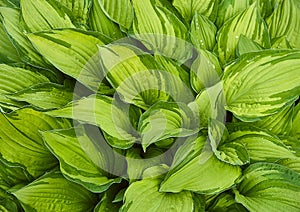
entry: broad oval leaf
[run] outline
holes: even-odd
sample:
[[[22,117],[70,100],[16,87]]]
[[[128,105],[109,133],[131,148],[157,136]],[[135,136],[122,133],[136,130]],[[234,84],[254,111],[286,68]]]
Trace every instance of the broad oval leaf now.
[[[125,193],[125,197],[124,204],[121,209],[122,212],[134,212],[142,210],[146,212],[161,211],[166,211],[183,212],[181,211],[189,212],[193,212],[194,206],[193,200],[192,193],[188,191],[183,191],[177,194],[171,193],[167,193],[159,192],[160,179],[146,179],[136,182],[132,183],[128,188]]]
[[[48,32],[40,32],[27,35],[35,48],[53,65],[62,72],[74,78],[89,88],[96,92],[98,90],[103,79],[102,71],[100,69],[99,61],[97,55],[98,49],[97,45],[103,45],[110,40],[102,35],[100,35],[91,33],[80,30],[70,29],[63,29],[59,30],[52,30]]]
[[[88,137],[87,131],[82,128],[78,128],[76,129],[60,130],[44,132],[42,134],[44,140],[47,146],[51,151],[60,161],[60,169],[63,175],[68,179],[83,186],[92,192],[99,193],[108,189],[111,184],[121,182],[120,178],[112,179],[106,172],[110,171],[115,158],[113,153],[108,151],[103,147],[102,151],[98,151],[92,139]],[[118,164],[119,168],[120,164]]]
[[[98,0],[99,3],[104,13],[112,20],[120,25],[120,26],[126,28],[124,29],[128,29],[131,27],[133,20],[134,15],[133,8],[132,4],[130,0]]]
[[[224,64],[228,63],[235,59],[235,53],[239,38],[240,35],[243,35],[251,39],[256,42],[260,45],[264,47],[269,47],[270,45],[269,37],[266,25],[264,21],[260,16],[257,5],[255,2],[249,8],[235,16],[235,17],[227,21],[220,29],[218,33],[217,39],[218,47],[218,54],[220,62]]]
[[[41,0],[20,0],[22,17],[26,25],[31,32],[35,32],[48,30],[60,28],[75,28],[71,21],[68,15],[64,12],[62,8],[58,7],[53,1]]]
[[[223,77],[224,85],[224,91],[227,103],[226,109],[232,112],[235,116],[243,121],[253,121],[261,119],[263,117],[276,113],[284,107],[290,105],[298,98],[300,90],[300,76],[299,72],[300,62],[300,51],[285,50],[280,51],[274,50],[266,50],[259,53],[260,54],[254,53],[245,54],[232,64],[226,67]]]
[[[294,171],[283,166],[277,164],[267,163],[257,163],[250,166],[244,171],[243,176],[240,181],[235,192],[236,197],[235,198],[237,202],[242,204],[249,210],[254,212],[267,211],[273,212],[282,211],[300,211],[300,174]]]
[[[39,211],[44,212],[49,211],[53,212],[60,211],[72,211],[76,212],[87,211],[93,211],[93,206],[96,202],[97,198],[95,194],[91,193],[82,186],[67,180],[62,176],[60,172],[56,171],[51,171],[53,172],[48,173],[40,178],[16,191],[12,192],[15,197],[19,200],[26,211]]]

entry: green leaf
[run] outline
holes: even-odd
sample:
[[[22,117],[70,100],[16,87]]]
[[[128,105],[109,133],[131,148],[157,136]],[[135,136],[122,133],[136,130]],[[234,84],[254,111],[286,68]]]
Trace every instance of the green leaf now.
[[[102,36],[96,37],[98,35],[80,30],[68,29],[62,29],[60,30],[52,30],[48,32],[41,32],[27,35],[35,48],[53,65],[62,72],[72,77],[94,91],[98,90],[103,79],[102,73],[99,69],[99,64],[97,54],[98,50],[97,45],[103,45],[109,41],[106,37]]]
[[[59,7],[52,1],[42,0],[20,0],[22,16],[26,25],[31,32],[45,31],[48,30],[62,28],[75,28],[71,21],[68,15]]]
[[[26,211],[39,211],[44,212],[49,211],[53,212],[60,211],[72,211],[76,212],[87,211],[92,211],[94,205],[96,201],[96,196],[85,189],[81,186],[75,183],[71,182],[67,180],[62,176],[60,172],[54,171],[47,174],[33,182],[22,188],[11,193],[19,200]]]
[[[154,5],[152,1],[146,0],[133,0],[132,2],[134,7],[135,15],[133,23],[133,28],[134,36],[140,40],[147,48],[155,53],[164,55],[165,56],[176,60],[177,61],[182,63],[191,58],[192,54],[192,49],[191,45],[186,42],[188,36],[188,32],[187,28],[177,16],[171,11],[166,8],[159,5]]]
[[[299,173],[300,175],[300,158],[298,157],[296,158],[288,158],[282,159],[276,162],[277,163],[284,166],[288,167],[288,168],[293,170]]]
[[[17,212],[22,211],[22,210],[18,202],[15,197],[4,190],[3,191],[0,187],[0,210],[3,212]]]
[[[190,77],[191,85],[194,90],[196,93],[200,93],[203,89],[210,87],[214,85],[221,80],[220,76],[224,73],[223,72],[221,68],[217,57],[212,53],[208,51],[203,50],[199,50],[197,58],[193,61],[191,68]]]
[[[12,63],[17,63],[21,61],[18,53],[16,49],[13,45],[7,33],[4,28],[3,24],[1,22],[0,24],[0,62],[3,63],[9,64]]]
[[[97,31],[113,39],[113,40],[117,40],[125,36],[125,34],[123,34],[118,25],[108,18],[101,8],[98,0],[93,0],[92,3],[93,3],[91,8],[90,10],[89,17],[88,21],[90,26],[93,31]]]
[[[232,0],[222,0],[218,6],[218,12],[216,22],[216,24],[218,27],[219,28],[231,18],[242,12],[247,9],[250,5],[250,0],[238,0],[240,1]]]
[[[1,126],[0,131],[0,152],[3,158],[9,162],[14,163],[18,163],[24,166],[31,175],[36,178],[57,164],[57,161],[44,145],[42,138],[39,132],[49,130],[61,128],[70,128],[70,123],[62,119],[56,119],[42,113],[29,108],[25,108],[14,112],[10,114],[4,114],[0,113]]]
[[[300,20],[300,9],[297,0],[286,0],[284,1],[278,1],[277,5],[274,12],[273,13],[267,20],[267,22],[272,43],[273,45],[277,38],[284,36],[292,48],[300,48],[300,30],[298,26],[298,24]]]
[[[217,11],[219,0],[215,1],[211,0],[188,0],[184,1],[178,0],[174,0],[173,3],[174,6],[187,21],[190,21],[194,16],[197,13],[201,14],[212,20],[214,22],[215,19],[217,14]]]
[[[126,28],[124,29],[128,29],[131,27],[133,20],[134,13],[132,4],[130,0],[98,0],[99,3],[104,13],[112,20],[117,23],[122,27]]]
[[[191,40],[194,46],[198,49],[208,50],[212,50],[214,47],[216,43],[216,41],[215,37],[217,32],[217,28],[214,24],[214,23],[204,16],[198,13],[196,13],[192,20],[191,25],[191,32],[190,30],[191,36]]]
[[[100,55],[102,63],[107,73],[106,78],[124,101],[135,105],[144,109],[148,108],[155,103],[161,100],[164,101],[171,100],[188,103],[194,99],[194,97],[189,88],[182,79],[181,69],[168,69],[169,65],[165,70],[166,64],[159,65],[151,55],[141,51],[141,50],[136,47],[126,44],[113,44],[108,46],[107,46],[100,49]]]
[[[139,136],[136,131],[131,122],[130,118],[138,121],[138,117],[131,117],[130,112],[130,106],[122,102],[118,99],[111,98],[106,96],[92,95],[91,96],[75,101],[60,109],[48,112],[46,113],[52,116],[70,118],[83,122],[99,126],[102,130],[111,136],[124,141],[128,147],[127,148],[131,147],[135,141],[137,141]]]
[[[282,158],[292,158],[296,157],[281,140],[277,137],[257,128],[241,124],[236,124],[229,127],[233,131],[230,136],[232,141],[237,142],[245,146],[249,154],[251,162],[263,161],[268,162],[274,162]]]
[[[17,8],[21,5],[20,4],[19,0],[0,0],[0,7],[8,7]]]
[[[162,102],[158,102],[148,109],[140,118],[139,125],[138,129],[141,134],[141,141],[144,151],[150,145],[158,141],[173,137],[185,137],[197,133],[199,130],[199,122],[197,118],[191,109],[186,105],[182,103]]]
[[[123,207],[121,209],[122,212],[133,212],[141,210],[141,209],[146,212],[159,211],[166,211],[183,212],[181,211],[189,212],[193,212],[194,207],[192,194],[188,191],[184,191],[176,194],[159,192],[159,188],[160,180],[158,179],[147,179],[132,183],[128,188],[125,193],[125,199]]]
[[[277,164],[265,163],[257,163],[250,166],[244,171],[243,176],[240,180],[240,182],[235,191],[236,198],[235,198],[237,202],[242,204],[249,210],[254,212],[265,211],[273,212],[278,211],[298,211],[300,208],[300,174],[285,167]]]
[[[227,102],[226,109],[232,112],[235,116],[243,121],[253,121],[261,119],[263,117],[276,113],[286,106],[290,105],[298,98],[300,90],[299,82],[300,82],[299,74],[300,60],[299,61],[300,51],[285,51],[267,50],[259,53],[260,54],[254,53],[245,54],[232,64],[226,67],[223,78],[224,84],[224,90]]]
[[[162,183],[160,189],[161,192],[179,192],[183,190],[188,190],[199,193],[213,194],[221,192],[228,189],[235,184],[235,180],[241,175],[241,169],[237,166],[233,166],[229,164],[222,162],[215,157],[211,150],[204,146],[208,144],[205,137],[201,136],[196,139],[190,139],[190,141],[185,141],[184,145],[180,147],[175,156],[171,169]]]
[[[89,137],[88,132],[82,128],[78,128],[76,129],[42,132],[43,138],[47,146],[51,151],[60,161],[60,169],[63,175],[68,179],[83,186],[93,192],[102,192],[108,189],[108,187],[114,183],[120,182],[120,178],[113,179],[109,177],[110,176],[104,172],[111,170],[111,164],[114,164],[114,154],[110,155],[109,151],[105,152],[104,148],[99,152],[96,146],[96,141]]]
[[[247,209],[240,204],[236,202],[233,195],[227,193],[223,193],[218,196],[210,207],[209,207],[208,211],[215,212],[247,212]]]
[[[257,52],[263,49],[262,48],[262,47],[254,41],[250,39],[243,35],[240,35],[239,40],[237,46],[236,53],[238,57],[239,57],[244,54],[252,52]]]
[[[48,68],[50,65],[44,61],[42,57],[33,47],[23,32],[20,26],[20,23],[21,13],[19,9],[10,8],[6,7],[0,7],[0,13],[2,17],[1,19],[6,32],[10,37],[13,43],[20,55],[22,61],[31,65]]]
[[[300,106],[298,103],[298,105],[294,107],[292,122],[292,127],[290,132],[291,136],[293,136],[297,138],[300,138]]]
[[[224,24],[221,28],[218,33],[217,39],[218,47],[218,54],[220,62],[224,64],[228,63],[235,59],[235,53],[238,42],[241,35],[243,35],[252,40],[256,42],[260,45],[264,47],[269,47],[270,43],[268,34],[267,27],[264,21],[260,16],[257,5],[255,2],[249,8],[242,12],[237,15],[233,18],[224,23]]]

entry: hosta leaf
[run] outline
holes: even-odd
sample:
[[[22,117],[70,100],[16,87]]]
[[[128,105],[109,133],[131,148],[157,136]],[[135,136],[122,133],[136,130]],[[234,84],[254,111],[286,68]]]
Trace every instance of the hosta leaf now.
[[[157,6],[152,4],[152,1],[144,0],[132,0],[135,12],[135,16],[133,24],[133,28],[134,36],[141,40],[146,47],[150,50],[156,53],[161,54],[170,58],[174,59],[179,62],[184,62],[191,57],[192,52],[192,47],[184,40],[187,40],[188,32],[187,28],[176,15],[169,10],[165,7]]]
[[[0,13],[2,18],[2,22],[6,32],[7,32],[11,39],[14,45],[17,49],[20,55],[22,61],[23,61],[29,64],[40,67],[49,67],[49,63],[48,65],[43,59],[40,54],[38,54],[31,44],[30,42],[22,31],[20,27],[20,20],[21,14],[19,9],[16,9],[4,7],[0,7]]]
[[[286,36],[282,36],[273,40],[271,48],[274,49],[293,49],[293,48],[290,44]]]
[[[209,1],[201,0],[185,0],[187,1],[174,0],[173,3],[174,6],[181,14],[187,21],[190,21],[196,13],[202,14],[213,21],[215,20],[217,14],[218,2],[220,1],[207,0]]]
[[[111,170],[111,164],[114,164],[114,154],[110,155],[108,150],[106,153],[103,148],[101,152],[97,150],[95,143],[97,142],[91,139],[83,128],[76,129],[55,131],[50,131],[42,133],[45,142],[47,146],[51,151],[60,161],[60,169],[63,175],[68,179],[82,185],[89,190],[93,192],[103,192],[112,184],[116,182],[121,182],[119,178],[114,179],[109,177],[105,172]],[[93,161],[91,158],[95,159],[97,161]]]
[[[277,113],[273,114],[274,115],[267,116],[263,118],[259,121],[255,122],[255,126],[268,130],[274,134],[279,135],[286,135],[290,132],[292,127],[293,111],[294,105],[289,106],[285,107]]]
[[[197,139],[191,142],[186,142],[177,152],[171,169],[164,180],[160,188],[160,192],[179,192],[183,190],[188,190],[193,191],[199,193],[217,193],[225,190],[229,188],[234,185],[236,179],[240,176],[241,172],[240,168],[237,166],[233,166],[229,164],[222,162],[216,158],[210,150],[206,150],[204,147],[206,139],[202,137],[198,137]]]
[[[212,23],[209,19],[202,15],[198,13],[196,13],[192,20],[191,25],[191,40],[193,44],[197,49],[212,50],[216,43],[215,35],[216,36],[217,29],[213,22]]]
[[[133,8],[130,0],[98,0],[99,3],[104,13],[112,20],[120,25],[120,26],[126,28],[124,29],[128,29],[131,27],[133,19],[134,14],[133,12]]]
[[[62,119],[56,119],[32,109],[26,108],[27,109],[22,109],[10,114],[4,114],[0,113],[1,124],[0,133],[0,152],[3,158],[9,162],[22,164],[33,177],[37,177],[56,165],[57,161],[44,145],[42,138],[39,132],[42,131],[70,127],[70,123]]]
[[[264,21],[260,16],[257,5],[255,2],[250,7],[243,12],[238,14],[233,18],[227,21],[218,32],[217,40],[218,46],[218,55],[221,63],[225,64],[235,59],[235,53],[239,38],[240,35],[243,35],[256,42],[260,45],[264,47],[269,47],[270,43],[268,34],[267,27]]]
[[[70,102],[75,98],[75,100],[77,96],[72,92],[74,91],[71,85],[62,85],[51,83],[39,83],[41,84],[37,84],[25,89],[9,95],[6,95],[8,98],[17,101],[26,102],[35,107],[42,109],[52,109],[59,108],[66,105],[66,104]]]
[[[193,212],[194,207],[192,194],[188,191],[183,191],[176,194],[159,192],[160,179],[147,179],[132,183],[128,188],[125,193],[125,202],[121,210],[123,212],[133,212],[137,211],[142,210],[146,212],[159,211],[167,211],[182,212],[180,211]]]
[[[123,37],[124,37],[124,35],[121,31],[118,25],[108,18],[105,14],[100,6],[99,2],[100,1],[96,0],[91,1],[93,2],[92,6],[90,10],[89,17],[89,26],[90,24],[92,30],[97,31],[115,40],[117,40]]]
[[[233,141],[244,145],[248,151],[250,158],[251,162],[262,161],[270,162],[274,162],[279,159],[284,158],[294,158],[295,156],[284,144],[281,140],[273,135],[269,134],[262,130],[260,132],[258,128],[252,127],[247,128],[247,125],[241,125],[240,130],[238,124],[236,124],[237,126],[232,125],[228,128],[235,128],[236,132],[233,131],[230,136]],[[234,141],[233,139],[234,136]]]
[[[217,57],[212,53],[208,51],[200,50],[198,55],[196,59],[194,61],[191,67],[190,77],[191,85],[195,92],[199,93],[202,89],[210,87],[214,85],[221,80],[221,77],[220,77],[223,72],[221,68]]]
[[[237,117],[243,121],[253,121],[258,120],[262,117],[276,113],[285,106],[291,105],[298,97],[300,90],[299,82],[300,82],[299,68],[300,66],[300,51],[287,51],[268,50],[258,53],[250,53],[245,55],[229,66],[225,67],[225,73],[223,77],[224,83],[224,90],[227,102],[226,109],[232,112]]]
[[[20,4],[19,0],[0,0],[0,7],[8,7],[17,8],[21,5]]]
[[[273,14],[268,18],[267,23],[269,27],[269,31],[272,43],[273,44],[276,39],[282,36],[284,36],[287,40],[291,47],[296,48],[300,48],[300,31],[299,27],[300,15],[300,11],[299,2],[296,0],[286,0],[284,1],[278,1],[278,4]]]
[[[254,212],[265,211],[275,212],[276,211],[298,211],[300,208],[300,174],[294,171],[283,166],[277,164],[265,163],[257,163],[252,165],[245,170],[238,186],[235,192],[237,202],[242,204],[249,210]]]
[[[278,161],[277,162],[277,163],[287,167],[290,169],[291,169],[299,173],[300,175],[300,158],[298,157],[296,158],[288,158],[282,159]]]
[[[244,206],[236,202],[233,195],[226,193],[222,193],[216,198],[212,206],[209,207],[209,211],[214,212],[247,212],[247,209],[243,207]]]
[[[91,95],[91,96],[76,101],[69,104],[65,107],[60,109],[48,112],[48,114],[53,116],[60,117],[71,118],[82,122],[91,124],[99,126],[101,129],[111,136],[124,141],[128,147],[132,146],[134,142],[138,139],[137,133],[131,122],[130,117],[138,121],[138,117],[131,117],[130,114],[130,106],[124,103],[119,100],[104,96]]]
[[[297,138],[300,138],[300,106],[298,103],[298,105],[294,107],[292,122],[292,127],[290,132],[291,136],[293,136]]]
[[[17,212],[22,211],[21,207],[18,202],[16,198],[15,197],[4,190],[0,188],[0,210],[3,212]]]
[[[122,100],[126,102],[131,103],[140,107],[146,109],[158,101],[162,100],[163,101],[171,100],[188,103],[194,99],[194,97],[189,88],[182,79],[179,69],[167,69],[167,71],[160,65],[156,62],[152,56],[143,52],[137,48],[127,44],[112,44],[114,45],[109,45],[100,49],[100,55],[102,63],[107,73],[107,78],[112,86],[119,94]]]
[[[31,32],[45,31],[46,30],[61,28],[73,28],[74,26],[71,21],[68,15],[59,7],[53,1],[41,0],[20,0],[22,16],[26,25]]]
[[[298,137],[296,136],[281,136],[280,138],[282,141],[290,150],[292,152],[298,157],[300,157],[300,141]]]
[[[141,141],[144,151],[151,144],[161,140],[173,137],[183,137],[191,135],[199,131],[199,122],[196,116],[188,106],[182,103],[158,102],[147,110],[140,118],[140,120],[138,129],[141,134]]]
[[[58,5],[60,4],[68,14],[75,25],[81,25],[85,26],[88,18],[88,15],[92,0],[54,0]]]
[[[238,14],[242,12],[250,6],[250,0],[241,0],[237,1],[233,0],[222,0],[218,6],[218,12],[216,21],[216,25],[219,27],[220,27],[228,20]]]
[[[66,180],[59,171],[47,173],[47,174],[26,186],[18,190],[13,192],[13,195],[17,197],[26,211],[39,211],[44,212],[49,211],[53,212],[58,211],[72,211],[76,212],[87,211],[92,211],[93,207],[98,198],[83,187],[75,183]]]
[[[236,53],[238,57],[239,57],[244,54],[252,52],[257,52],[261,50],[263,48],[254,41],[250,39],[243,35],[240,35],[239,40],[237,46],[237,48]]]
[[[30,40],[36,49],[51,63],[58,69],[64,73],[76,79],[83,84],[94,91],[98,90],[103,79],[102,73],[99,69],[98,59],[97,54],[98,50],[97,45],[103,45],[109,40],[105,37],[101,36],[98,38],[93,34],[79,30],[65,29],[60,30],[54,30],[47,32],[41,32],[27,35]]]
[[[0,23],[0,62],[9,64],[10,63],[16,63],[21,61],[18,53],[16,49],[11,42],[7,33],[6,32],[2,23]]]

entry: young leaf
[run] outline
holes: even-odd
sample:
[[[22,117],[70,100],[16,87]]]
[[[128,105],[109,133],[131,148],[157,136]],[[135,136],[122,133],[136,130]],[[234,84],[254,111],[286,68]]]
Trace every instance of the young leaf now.
[[[103,45],[109,41],[105,36],[94,37],[98,34],[94,34],[80,30],[68,29],[62,29],[60,30],[52,30],[48,32],[41,32],[27,35],[35,48],[53,65],[62,72],[72,77],[94,91],[98,90],[103,79],[102,73],[99,69],[99,64],[97,54],[98,50],[97,45]]]
[[[42,131],[63,128],[70,128],[70,123],[62,119],[56,119],[42,113],[29,108],[25,108],[10,114],[4,114],[0,113],[1,126],[0,131],[0,152],[3,158],[8,161],[14,163],[18,163],[24,166],[29,173],[35,178],[39,176],[56,165],[57,161],[44,145],[42,138],[39,132]]]
[[[99,3],[104,13],[112,20],[120,25],[120,26],[126,28],[124,29],[128,29],[131,27],[133,20],[133,16],[134,16],[132,4],[130,0],[98,0]]]
[[[150,145],[158,141],[173,137],[185,137],[194,134],[198,132],[200,127],[196,115],[192,111],[186,104],[180,103],[158,102],[148,109],[140,118],[139,125],[138,129],[141,134],[141,141],[144,151]]]
[[[95,145],[95,141],[88,137],[87,132],[82,128],[76,128],[76,129],[42,132],[43,138],[47,146],[51,151],[60,161],[60,169],[63,175],[68,179],[83,186],[92,192],[102,192],[108,189],[111,184],[120,182],[120,178],[112,179],[104,171],[110,171],[115,158],[113,152],[110,156],[109,152],[104,148],[99,151]],[[118,164],[119,168],[120,164]]]
[[[232,64],[226,67],[223,77],[224,85],[224,90],[227,104],[226,109],[232,112],[235,116],[243,121],[254,121],[275,113],[279,111],[284,107],[292,104],[298,97],[300,90],[299,82],[300,82],[299,68],[300,66],[300,51],[287,51],[268,50],[260,52],[260,54],[254,53],[246,54]]]
[[[243,12],[238,14],[233,18],[227,21],[221,28],[218,33],[217,39],[218,47],[218,54],[220,62],[224,64],[228,63],[235,59],[235,53],[239,38],[240,35],[243,35],[256,42],[260,45],[264,47],[269,47],[270,43],[268,34],[267,27],[264,21],[260,16],[256,3],[253,3],[250,7]]]
[[[75,183],[66,180],[59,171],[53,171],[48,173],[35,181],[20,189],[11,193],[19,200],[26,211],[72,211],[76,212],[87,211],[87,212],[92,211],[93,207],[97,200],[96,196],[81,186]]]
[[[48,30],[60,28],[75,28],[71,21],[68,15],[59,7],[52,1],[42,0],[20,0],[22,17],[26,25],[31,32],[45,31]]]
[[[277,164],[265,163],[257,163],[250,166],[244,171],[243,176],[240,180],[240,182],[235,191],[235,198],[237,202],[242,204],[249,210],[254,212],[265,211],[273,212],[278,211],[298,211],[300,208],[300,174],[283,166]]]
[[[240,35],[239,40],[237,45],[236,54],[239,57],[244,54],[252,52],[257,52],[263,49],[262,48],[262,47],[254,41],[250,39],[243,35]]]
[[[180,212],[184,211],[189,212],[193,212],[194,205],[192,196],[191,192],[187,191],[183,191],[176,194],[159,192],[160,179],[146,179],[136,182],[132,183],[126,191],[125,194],[125,202],[121,210],[123,212],[133,212],[141,210],[141,209],[146,212],[159,211],[169,211]]]

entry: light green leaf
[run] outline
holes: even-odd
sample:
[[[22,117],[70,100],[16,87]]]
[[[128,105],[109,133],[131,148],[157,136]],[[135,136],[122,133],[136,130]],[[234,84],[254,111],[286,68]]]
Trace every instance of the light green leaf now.
[[[99,126],[102,130],[111,136],[124,141],[128,147],[128,148],[132,146],[134,142],[138,140],[138,135],[130,119],[138,120],[138,117],[131,117],[130,112],[130,105],[124,103],[117,99],[112,98],[105,96],[92,95],[73,102],[69,104],[63,108],[48,112],[46,113],[52,116],[70,118],[83,122]]]
[[[57,164],[57,161],[44,145],[42,138],[39,132],[42,131],[63,128],[70,128],[70,123],[62,119],[56,119],[42,113],[29,108],[25,108],[14,112],[10,114],[4,114],[0,113],[1,126],[0,131],[0,152],[3,158],[9,162],[14,163],[18,163],[24,166],[31,175],[36,178]]]
[[[126,28],[124,29],[128,29],[131,27],[133,20],[134,13],[132,4],[130,0],[98,0],[99,3],[104,13],[112,20],[120,25],[120,26]]]
[[[207,148],[206,137],[201,136],[196,139],[191,139],[183,144],[176,153],[171,169],[162,183],[160,189],[161,192],[179,192],[183,190],[190,190],[199,193],[214,194],[228,189],[235,184],[235,180],[241,175],[241,169],[237,166],[233,166],[227,163],[222,162],[215,157],[211,150]]]
[[[212,20],[214,23],[217,13],[217,11],[219,0],[215,1],[211,0],[188,0],[184,1],[178,0],[174,0],[173,3],[174,6],[181,14],[187,21],[190,21],[194,16],[197,13],[201,14]]]
[[[0,7],[1,20],[5,29],[5,30],[10,37],[13,43],[20,55],[22,61],[31,65],[48,68],[50,65],[44,61],[42,57],[33,47],[21,29],[20,24],[20,22],[21,14],[19,9],[15,9],[6,7]]]
[[[134,212],[142,210],[146,212],[161,211],[166,211],[183,212],[181,211],[189,212],[193,212],[194,207],[192,194],[188,191],[184,191],[178,194],[168,193],[159,192],[159,188],[160,180],[158,179],[147,179],[132,183],[128,188],[125,193],[125,199],[123,207],[121,209],[122,212]]]
[[[292,127],[290,132],[291,136],[293,136],[297,138],[300,138],[300,106],[298,103],[298,105],[294,107],[292,122]]]
[[[88,21],[90,26],[93,31],[97,31],[113,39],[113,40],[117,40],[125,36],[126,35],[122,33],[118,25],[108,18],[105,14],[100,6],[99,1],[97,0],[93,0],[92,2],[92,6],[90,10],[89,17]]]
[[[266,211],[270,212],[285,211],[298,211],[300,208],[300,174],[294,171],[283,166],[277,164],[265,163],[257,163],[252,165],[245,170],[238,186],[235,192],[236,197],[235,198],[237,202],[242,204],[250,211],[257,212]]]
[[[262,47],[254,41],[250,39],[243,35],[240,35],[239,38],[238,45],[237,43],[236,55],[239,57],[244,54],[252,52],[257,52],[263,49],[262,48]]]
[[[290,44],[286,36],[282,36],[273,40],[271,48],[274,49],[293,49],[293,48]]]
[[[134,36],[140,40],[147,48],[155,53],[164,55],[165,56],[176,60],[177,61],[182,63],[191,58],[192,54],[192,46],[185,41],[188,37],[188,32],[187,28],[175,14],[166,7],[162,7],[158,5],[154,5],[152,1],[146,0],[133,0],[132,2],[134,7],[135,15],[133,24],[133,28]]]
[[[114,89],[116,89],[122,100],[140,107],[146,109],[155,103],[161,100],[164,101],[168,101],[168,100],[187,103],[193,100],[194,97],[189,88],[182,79],[182,74],[180,74],[180,69],[170,69],[167,67],[166,69],[157,63],[153,57],[137,48],[127,44],[111,44],[100,49],[100,55],[102,63],[107,73],[107,78]],[[163,66],[167,66],[164,63]]]
[[[120,178],[113,179],[109,177],[110,176],[104,172],[111,170],[111,164],[114,164],[114,154],[110,155],[109,151],[105,152],[103,147],[102,151],[98,151],[95,145],[96,141],[89,137],[87,132],[82,128],[75,129],[43,132],[43,138],[47,146],[51,151],[60,161],[60,169],[62,173],[66,178],[83,186],[93,192],[102,192],[108,189],[111,184],[120,182]],[[96,159],[95,163],[91,158]]]
[[[71,19],[74,24],[80,27],[82,26],[85,27],[88,17],[89,10],[91,6],[91,1],[93,0],[53,0],[58,3],[55,4],[61,5],[66,13],[70,16]]]
[[[218,13],[217,15],[216,24],[219,28],[231,18],[242,12],[247,9],[250,5],[250,0],[238,0],[240,1],[232,0],[222,0],[218,6]]]
[[[233,142],[237,142],[244,145],[248,151],[250,158],[251,162],[263,161],[268,162],[274,162],[282,158],[292,158],[296,157],[291,151],[279,138],[264,131],[251,126],[247,129],[247,125],[241,125],[240,130],[238,124],[236,124],[237,126],[232,125],[228,128],[235,128],[236,132],[233,131],[230,136]],[[234,141],[233,139],[234,136]]]
[[[17,101],[26,102],[35,107],[48,110],[49,109],[53,109],[62,107],[73,100],[73,98],[75,99],[78,97],[72,92],[74,92],[73,88],[69,85],[62,85],[51,83],[40,83],[42,84],[37,84],[25,89],[15,93],[7,95],[5,96],[11,99]]]
[[[221,28],[218,33],[217,39],[218,47],[218,54],[220,62],[224,64],[228,63],[235,59],[235,53],[237,45],[239,40],[239,36],[243,35],[252,40],[256,42],[260,45],[264,47],[269,47],[270,43],[268,34],[267,27],[264,21],[260,16],[256,3],[253,3],[250,7],[243,12],[240,13],[233,18],[224,23],[224,24]]]
[[[54,212],[61,211],[71,211],[78,212],[87,211],[92,211],[93,207],[97,200],[96,196],[85,189],[81,186],[75,183],[66,180],[59,171],[47,173],[47,174],[26,186],[16,191],[12,192],[15,197],[19,200],[26,211]]]
[[[138,129],[141,134],[141,142],[144,150],[153,143],[162,140],[173,137],[185,137],[197,133],[199,130],[199,122],[196,116],[190,108],[186,105],[182,103],[162,102],[158,102],[148,109],[140,118]]]
[[[215,212],[247,212],[247,209],[243,207],[244,206],[236,202],[233,195],[226,193],[222,193],[217,197],[213,203],[209,208],[208,211]]]
[[[277,162],[277,163],[287,167],[290,169],[291,169],[299,173],[300,175],[300,158],[298,157],[296,158],[288,158],[282,159],[278,161]]]
[[[13,45],[7,33],[4,28],[3,24],[1,22],[0,24],[0,62],[3,63],[9,64],[12,63],[17,63],[21,61],[18,53],[16,49]]]
[[[45,31],[48,30],[62,28],[75,28],[71,21],[68,15],[59,7],[52,1],[42,0],[20,0],[22,16],[26,25],[31,32]]]
[[[197,58],[194,60],[191,67],[190,78],[191,83],[192,87],[196,93],[199,93],[205,88],[211,87],[221,80],[220,76],[224,73],[223,72],[221,68],[217,57],[212,53],[208,51],[203,50],[199,50]]]
[[[282,36],[284,36],[285,37],[292,48],[300,48],[300,30],[298,26],[299,26],[300,16],[300,11],[299,2],[296,0],[287,0],[283,1],[278,1],[278,5],[276,6],[275,10],[271,16],[267,19],[267,23],[269,28],[270,38],[271,36],[272,45],[276,40],[276,39]]]
[[[298,98],[300,90],[300,77],[299,70],[300,64],[300,51],[287,51],[267,50],[259,53],[261,54],[253,53],[245,54],[232,64],[226,67],[223,78],[224,82],[224,90],[227,102],[226,109],[232,112],[235,116],[243,121],[253,121],[261,119],[263,117],[276,113],[286,106],[290,105]]]
[[[102,73],[99,69],[99,62],[97,54],[98,50],[97,45],[103,45],[109,41],[106,37],[102,36],[97,37],[97,34],[95,34],[79,30],[69,29],[63,29],[61,30],[52,30],[48,32],[41,32],[27,35],[35,48],[53,65],[62,72],[72,77],[94,91],[98,90],[103,79]]]
[[[191,25],[190,34],[191,32],[191,40],[194,46],[198,49],[209,50],[211,51],[214,47],[216,43],[215,35],[216,37],[217,28],[214,24],[214,23],[204,16],[198,13],[196,13],[192,20]]]

